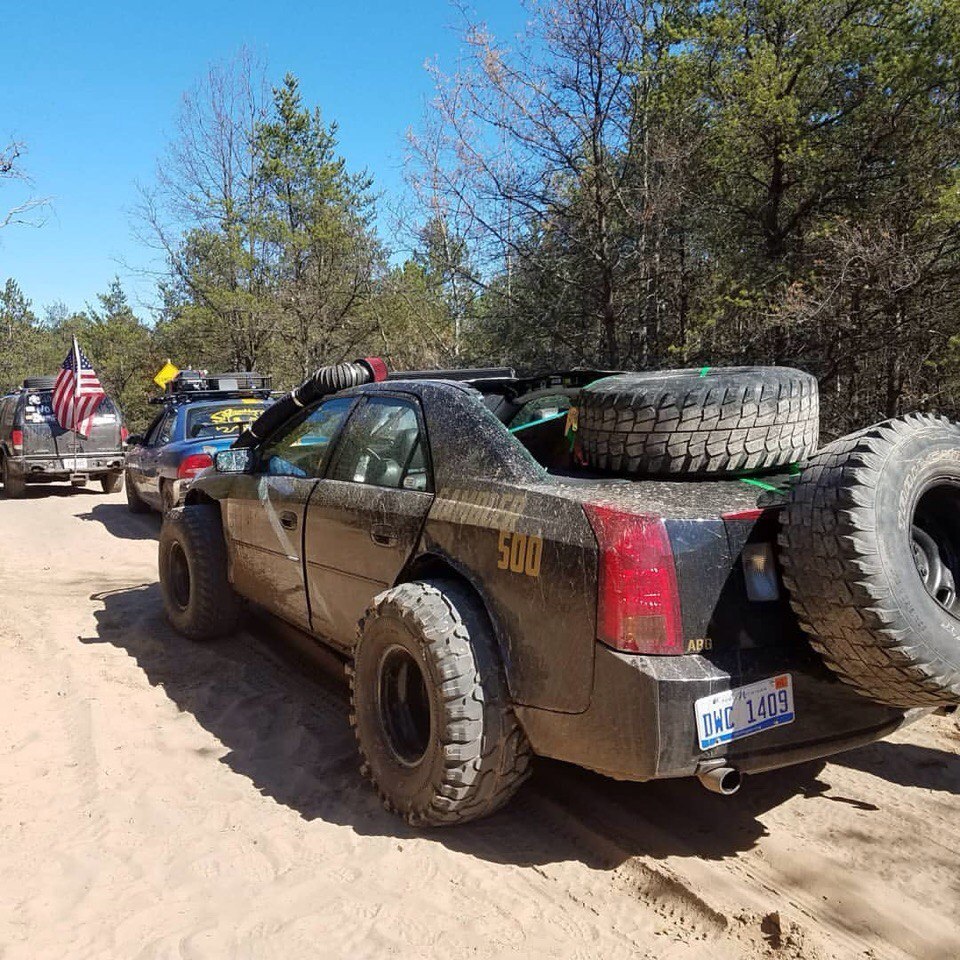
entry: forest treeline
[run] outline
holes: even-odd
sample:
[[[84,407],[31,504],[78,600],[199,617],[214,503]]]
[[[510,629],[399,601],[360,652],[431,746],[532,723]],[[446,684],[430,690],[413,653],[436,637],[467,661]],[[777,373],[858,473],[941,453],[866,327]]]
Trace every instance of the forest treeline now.
[[[408,136],[407,194],[388,204],[367,172],[349,169],[339,150],[336,125],[305,100],[292,74],[271,87],[248,53],[215,68],[184,99],[176,132],[136,213],[137,232],[162,260],[156,316],[137,316],[116,280],[81,314],[55,308],[38,317],[11,279],[0,297],[0,386],[56,368],[74,331],[133,420],[143,420],[151,376],[167,357],[182,366],[269,371],[279,387],[295,382],[320,364],[377,352],[396,368],[501,363],[527,370],[576,365],[636,368],[787,363],[819,377],[828,436],[913,408],[960,415],[960,7],[942,0],[723,0],[643,3],[636,0],[558,0],[531,7],[528,34],[501,42],[480,23],[464,23],[462,56],[452,74],[432,66],[436,92],[423,123]]]

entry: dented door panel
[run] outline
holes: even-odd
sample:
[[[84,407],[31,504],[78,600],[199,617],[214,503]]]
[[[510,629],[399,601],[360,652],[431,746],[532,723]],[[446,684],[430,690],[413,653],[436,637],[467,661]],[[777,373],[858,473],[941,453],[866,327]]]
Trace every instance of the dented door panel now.
[[[227,523],[232,543],[232,576],[234,585],[239,593],[298,626],[308,629],[310,623],[303,577],[302,547],[304,514],[307,502],[317,481],[313,479],[261,474],[239,477],[233,487]]]

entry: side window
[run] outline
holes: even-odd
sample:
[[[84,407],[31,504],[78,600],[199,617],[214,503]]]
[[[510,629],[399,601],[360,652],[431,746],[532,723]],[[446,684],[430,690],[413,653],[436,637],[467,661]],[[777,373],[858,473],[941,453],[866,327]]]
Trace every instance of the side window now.
[[[13,403],[9,398],[4,400],[0,400],[0,434],[7,432],[10,428],[12,424],[12,417]]]
[[[415,407],[411,402],[389,398],[371,398],[357,412],[347,426],[331,474],[333,479],[391,488],[400,488],[427,491],[430,485],[426,465],[426,458]]]
[[[156,445],[163,445],[171,442],[176,422],[177,415],[175,411],[169,411],[160,426],[156,441]]]
[[[263,447],[260,456],[261,470],[271,475],[282,475],[300,477],[322,477],[334,441],[354,402],[353,397],[329,399],[316,407],[301,414]]]
[[[154,420],[148,428],[145,434],[145,446],[154,446],[160,431],[166,418],[166,413],[160,413]]]

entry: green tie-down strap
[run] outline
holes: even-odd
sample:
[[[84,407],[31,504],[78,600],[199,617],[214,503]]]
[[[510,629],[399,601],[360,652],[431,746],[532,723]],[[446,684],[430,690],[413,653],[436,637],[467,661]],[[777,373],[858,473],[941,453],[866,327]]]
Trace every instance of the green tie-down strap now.
[[[741,482],[755,486],[767,492],[781,493],[785,493],[789,491],[791,484],[789,479],[778,484],[768,482],[764,480],[755,478],[741,478]],[[788,468],[788,472],[791,478],[799,475],[802,469],[800,464],[796,463],[791,463]]]
[[[743,478],[741,482],[758,487],[766,491],[777,492],[782,492],[785,488],[756,479],[750,478]]]
[[[554,420],[567,416],[567,411],[563,411],[546,417],[543,417],[515,427],[509,428],[509,432],[514,433]]]

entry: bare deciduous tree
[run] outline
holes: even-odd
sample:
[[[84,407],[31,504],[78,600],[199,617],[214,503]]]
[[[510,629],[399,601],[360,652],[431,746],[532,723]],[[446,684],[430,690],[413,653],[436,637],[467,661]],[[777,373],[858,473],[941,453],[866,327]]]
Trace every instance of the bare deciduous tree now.
[[[208,324],[211,335],[226,342],[206,345],[208,350],[221,353],[224,361],[249,370],[262,359],[272,337],[277,318],[275,307],[265,294],[259,234],[255,228],[263,212],[264,198],[256,148],[257,128],[267,117],[268,89],[263,66],[249,50],[243,49],[231,60],[211,67],[202,82],[184,96],[174,135],[158,165],[155,186],[140,188],[140,201],[134,212],[140,240],[161,254],[173,283],[167,290],[168,312],[176,315],[179,308],[206,310],[212,319],[223,322]]]
[[[28,196],[0,214],[0,229],[14,224],[34,226],[41,226],[45,221],[45,214],[52,199],[48,197]],[[17,183],[29,190],[33,187],[33,182],[19,163],[26,149],[22,141],[12,140],[0,149],[0,180]]]
[[[512,278],[517,269],[542,273],[540,309],[547,311],[575,302],[583,318],[573,336],[586,344],[600,335],[607,363],[621,362],[623,320],[636,298],[622,283],[626,267],[640,257],[650,270],[656,265],[650,226],[659,199],[654,167],[659,145],[646,129],[649,119],[640,76],[654,65],[659,52],[651,42],[662,6],[640,0],[561,0],[546,6],[532,5],[530,30],[511,47],[495,39],[484,26],[466,19],[464,65],[450,76],[433,67],[436,90],[432,117],[422,132],[409,138],[415,165],[412,182],[435,218],[453,222],[453,232],[469,244],[482,280],[498,275],[506,299],[514,297]]]

